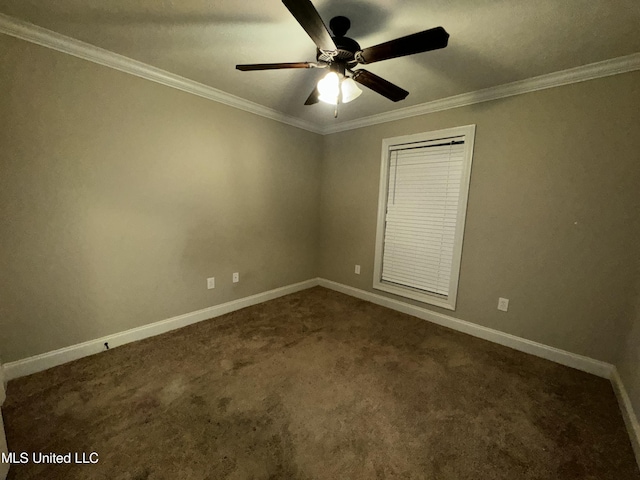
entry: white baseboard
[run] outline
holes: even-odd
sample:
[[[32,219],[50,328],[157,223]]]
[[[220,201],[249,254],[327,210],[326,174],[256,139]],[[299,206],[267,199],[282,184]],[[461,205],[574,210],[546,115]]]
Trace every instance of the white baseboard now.
[[[629,396],[620,376],[618,370],[614,367],[611,378],[611,381],[619,403],[624,421],[631,441],[638,465],[640,466],[640,425]]]
[[[610,379],[614,366],[611,364],[549,346],[452,317],[393,299],[328,280],[319,278],[319,285],[330,289],[417,317],[430,322],[530,354],[567,366],[605,378]]]
[[[222,315],[318,285],[318,279],[311,279],[306,281],[282,287],[272,290],[174,317],[118,333],[20,360],[4,364],[4,374],[7,380],[10,380],[38,372],[78,359],[101,352],[105,350],[104,343],[108,342],[111,348],[154,336]]]

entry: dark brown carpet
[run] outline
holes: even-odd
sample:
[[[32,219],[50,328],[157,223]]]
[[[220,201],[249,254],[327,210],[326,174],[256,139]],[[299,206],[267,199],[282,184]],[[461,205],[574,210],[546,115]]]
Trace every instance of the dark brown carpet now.
[[[640,473],[609,381],[505,348],[322,288],[315,288],[10,382],[4,412],[10,450],[32,452],[99,452],[97,465],[13,465],[9,479],[385,479],[582,479],[639,480]]]

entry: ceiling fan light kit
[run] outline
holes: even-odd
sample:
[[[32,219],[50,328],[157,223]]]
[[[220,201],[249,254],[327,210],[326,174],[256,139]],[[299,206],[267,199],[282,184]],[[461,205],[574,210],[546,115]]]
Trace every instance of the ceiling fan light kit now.
[[[364,69],[352,70],[359,64],[367,64],[447,47],[449,35],[442,27],[437,27],[363,49],[355,40],[345,36],[351,25],[349,18],[341,16],[333,17],[330,22],[331,35],[314,6],[309,0],[282,0],[284,4],[317,46],[316,57],[317,63],[305,62],[235,65],[237,69],[243,71],[302,68],[328,68],[329,72],[322,78],[306,100],[305,105],[312,105],[320,101],[334,105],[351,102],[362,93],[356,82],[395,102],[405,99],[409,92],[378,76]]]
[[[335,62],[329,66],[330,70],[323,78],[319,80],[317,84],[318,100],[333,105],[340,103],[349,103],[360,95],[363,91],[357,85],[355,81],[351,78],[346,76],[345,71],[345,65],[340,62]]]

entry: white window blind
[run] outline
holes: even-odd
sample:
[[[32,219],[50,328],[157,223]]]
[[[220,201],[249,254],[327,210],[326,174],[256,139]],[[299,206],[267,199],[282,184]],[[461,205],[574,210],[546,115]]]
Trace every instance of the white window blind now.
[[[456,231],[458,223],[461,186],[463,182],[465,153],[464,136],[440,140],[393,146],[389,148],[388,178],[381,275],[382,282],[400,285],[446,298],[450,295],[452,270],[455,252]]]

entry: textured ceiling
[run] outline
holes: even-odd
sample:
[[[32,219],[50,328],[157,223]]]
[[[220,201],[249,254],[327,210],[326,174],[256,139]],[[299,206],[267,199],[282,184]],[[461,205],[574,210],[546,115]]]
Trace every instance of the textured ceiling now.
[[[353,26],[347,34],[365,47],[437,26],[443,26],[450,34],[449,46],[445,49],[368,65],[367,69],[407,90],[411,93],[406,100],[394,103],[364,88],[364,94],[354,102],[341,107],[339,120],[350,120],[630,54],[640,52],[640,0],[632,0],[383,0],[359,1],[339,0],[316,0],[315,5],[326,24],[335,15],[347,15]],[[280,0],[244,1],[224,0],[107,0],[100,2],[81,0],[58,0],[51,2],[36,0],[0,0],[1,12],[191,79],[284,113],[325,126],[333,123],[332,107],[322,104],[304,107],[303,103],[322,74],[322,69],[243,72],[235,70],[236,63],[315,61],[315,46]]]

